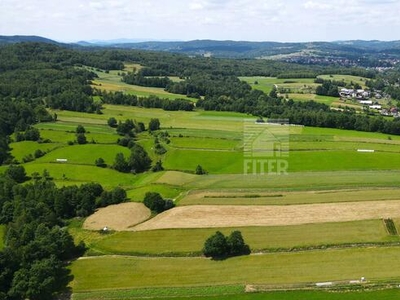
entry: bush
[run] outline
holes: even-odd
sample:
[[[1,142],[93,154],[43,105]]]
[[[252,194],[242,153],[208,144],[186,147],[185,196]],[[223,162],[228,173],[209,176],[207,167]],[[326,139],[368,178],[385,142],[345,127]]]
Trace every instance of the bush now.
[[[166,153],[167,151],[164,146],[159,143],[158,138],[155,142],[154,146],[154,150],[155,154],[160,155],[162,155]]]
[[[32,154],[29,154],[25,156],[22,158],[23,163],[25,163],[33,161],[35,159]]]
[[[6,170],[5,172],[6,176],[7,176],[12,179],[18,183],[20,183],[24,182],[27,178],[25,170],[23,166],[10,165]]]
[[[77,139],[77,143],[80,144],[86,144],[87,142],[87,141],[86,137],[84,133],[77,133],[76,137]]]
[[[143,202],[145,206],[149,208],[152,212],[156,213],[160,213],[164,211],[174,207],[175,206],[172,200],[164,200],[160,194],[155,192],[147,192],[145,195]]]
[[[115,128],[117,127],[118,123],[116,119],[117,118],[111,117],[110,117],[107,122],[107,123],[110,127]]]
[[[82,134],[86,133],[86,132],[85,128],[81,125],[78,125],[76,129],[76,133],[78,134]]]
[[[128,146],[132,140],[134,142],[133,138],[129,137],[121,137],[123,138],[119,138],[117,141],[117,144],[124,147],[128,147]]]
[[[104,160],[103,158],[99,158],[95,160],[95,165],[98,167],[104,168],[108,166],[107,165]]]
[[[163,171],[164,169],[162,165],[162,163],[159,159],[159,162],[158,160],[154,166],[153,166],[151,170],[154,172]]]
[[[207,174],[207,171],[204,169],[203,168],[201,165],[199,165],[196,167],[195,174],[198,175],[202,175]]]
[[[159,119],[154,118],[150,120],[148,127],[149,131],[155,131],[160,129],[160,123]]]
[[[45,155],[47,153],[39,149],[37,149],[34,153],[34,157],[37,158],[39,158]]]

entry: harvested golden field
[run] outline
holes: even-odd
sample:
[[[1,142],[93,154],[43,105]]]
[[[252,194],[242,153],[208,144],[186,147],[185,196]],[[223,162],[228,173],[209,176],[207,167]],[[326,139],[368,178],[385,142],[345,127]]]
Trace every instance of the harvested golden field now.
[[[385,218],[393,218],[400,217],[400,200],[395,200],[391,201],[377,201],[315,204],[280,206],[276,205],[270,206],[265,206],[203,205],[184,206],[171,209],[146,222],[129,229],[137,231],[170,228],[192,228],[225,227],[262,226],[271,226],[294,225],[313,223],[335,222],[339,222]]]
[[[112,230],[122,231],[125,230],[129,230],[129,228],[146,220],[150,217],[151,213],[149,209],[145,207],[142,203],[134,203],[130,202],[116,205],[112,205],[104,208],[101,208],[92,215],[87,218],[84,223],[83,226],[84,229],[95,230],[100,230],[106,227]]]

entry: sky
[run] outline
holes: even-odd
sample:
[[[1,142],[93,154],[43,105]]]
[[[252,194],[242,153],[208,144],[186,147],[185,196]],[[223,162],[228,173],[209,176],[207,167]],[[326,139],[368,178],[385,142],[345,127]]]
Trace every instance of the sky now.
[[[184,41],[198,39],[297,42],[350,40],[358,39],[367,40],[400,40],[400,0],[16,0],[0,0],[0,35],[37,35],[64,42],[74,42],[84,40],[109,40],[123,38],[145,40],[173,40]]]

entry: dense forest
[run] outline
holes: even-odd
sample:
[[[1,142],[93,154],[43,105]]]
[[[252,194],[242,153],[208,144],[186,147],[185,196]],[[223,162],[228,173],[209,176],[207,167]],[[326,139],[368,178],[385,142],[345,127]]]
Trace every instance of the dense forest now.
[[[36,300],[52,299],[61,291],[65,291],[67,285],[72,278],[69,271],[66,267],[68,261],[83,254],[86,248],[84,244],[75,245],[71,236],[65,228],[68,219],[79,216],[84,217],[93,213],[96,208],[118,203],[125,201],[126,195],[125,191],[118,187],[111,191],[104,191],[101,185],[95,183],[57,188],[53,182],[50,175],[46,172],[36,177],[32,183],[21,185],[27,178],[23,167],[11,165],[0,179],[0,224],[7,224],[7,229],[4,242],[5,248],[0,254],[0,299],[29,299]]]
[[[9,153],[9,144],[13,132],[18,139],[36,140],[40,138],[32,125],[41,122],[55,122],[58,116],[49,114],[48,108],[100,114],[104,103],[189,111],[196,109],[243,112],[261,117],[286,119],[295,124],[400,134],[400,120],[359,114],[352,109],[333,111],[329,106],[311,101],[299,102],[279,97],[275,89],[268,94],[251,88],[249,84],[238,79],[238,76],[314,77],[320,74],[348,74],[368,77],[367,86],[388,92],[395,99],[400,99],[399,79],[398,72],[394,69],[385,74],[369,69],[334,66],[327,67],[292,64],[274,61],[256,60],[235,60],[184,56],[176,54],[114,49],[90,49],[78,50],[49,44],[33,43],[0,46],[0,164],[10,164],[4,175],[0,176],[0,223],[6,225],[5,248],[0,253],[0,299],[51,299],[66,287],[71,278],[66,266],[67,262],[83,253],[85,245],[75,245],[65,228],[71,218],[88,216],[97,208],[125,201],[126,195],[122,189],[107,191],[97,184],[57,188],[47,173],[28,179],[22,166],[12,165],[13,160]],[[140,70],[124,71],[123,80],[128,83],[141,85],[162,87],[167,91],[183,96],[175,100],[162,99],[156,96],[142,97],[115,92],[107,92],[90,85],[97,75],[90,68],[105,70],[123,70],[125,61],[143,65]],[[340,83],[324,82],[322,93],[331,93]],[[133,167],[137,172],[147,170],[151,166],[147,164],[141,168]],[[172,81],[167,76],[179,76],[181,81]],[[187,96],[198,99],[195,106]],[[92,96],[97,96],[101,101],[94,101]]]

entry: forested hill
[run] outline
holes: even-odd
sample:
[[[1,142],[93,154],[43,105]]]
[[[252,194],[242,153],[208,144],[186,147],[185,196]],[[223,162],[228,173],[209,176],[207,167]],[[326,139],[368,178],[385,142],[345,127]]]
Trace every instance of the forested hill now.
[[[306,63],[330,63],[333,61],[344,64],[355,64],[359,62],[374,60],[400,59],[400,41],[392,41],[388,42],[380,41],[365,41],[357,40],[353,41],[290,43],[270,42],[232,41],[200,40],[192,40],[194,41],[170,42],[159,42],[121,43],[107,44],[108,47],[174,52],[189,55],[198,55],[233,58],[265,58]],[[90,45],[94,46],[99,44],[84,43],[85,46]]]
[[[0,36],[0,44],[11,44],[23,42],[36,42],[52,44],[61,44],[53,40],[38,36],[30,36],[20,35],[16,35],[14,36]]]
[[[131,42],[127,40],[99,41],[93,42],[85,41],[69,44],[62,44],[52,40],[36,36],[0,36],[0,44],[6,44],[24,42],[41,42],[45,43],[56,44],[78,48],[84,47],[130,49],[179,53],[191,56],[209,56],[225,58],[240,58],[244,59],[259,58],[270,59],[307,64],[317,64],[328,65],[333,63],[341,65],[356,65],[368,67],[375,66],[383,67],[392,66],[400,59],[400,41],[365,41],[361,40],[326,42],[315,42],[285,43],[269,41],[263,42],[239,41],[196,40],[188,41],[165,41]]]

